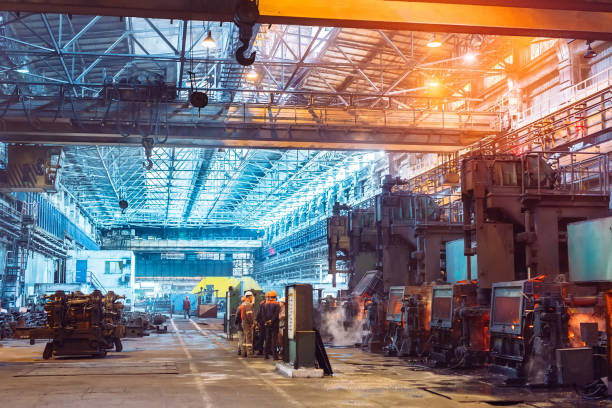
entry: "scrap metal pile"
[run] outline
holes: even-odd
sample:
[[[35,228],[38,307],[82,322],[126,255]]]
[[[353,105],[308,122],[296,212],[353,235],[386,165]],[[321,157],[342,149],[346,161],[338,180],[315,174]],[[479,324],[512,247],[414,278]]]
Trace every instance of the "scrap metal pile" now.
[[[118,352],[122,351],[122,344],[120,339],[125,336],[125,327],[121,323],[121,316],[123,304],[117,301],[124,298],[110,291],[104,296],[100,291],[96,290],[88,295],[80,292],[66,293],[62,291],[58,291],[51,295],[44,295],[44,308],[46,315],[46,323],[44,327],[24,328],[16,327],[13,335],[18,338],[28,338],[33,345],[36,339],[52,339],[47,344],[43,353],[43,358],[48,359],[54,356],[90,355],[100,357],[106,356],[107,351],[113,348]]]
[[[152,314],[144,312],[129,312],[123,314],[122,322],[126,329],[126,337],[139,337],[148,336],[153,329],[157,333],[167,333],[167,326],[163,324],[167,321],[167,316],[160,314]]]
[[[26,312],[22,312],[16,309],[0,313],[0,339],[11,338],[15,329],[28,327],[31,328],[44,326],[46,321],[46,313],[42,310],[36,310],[36,306]]]

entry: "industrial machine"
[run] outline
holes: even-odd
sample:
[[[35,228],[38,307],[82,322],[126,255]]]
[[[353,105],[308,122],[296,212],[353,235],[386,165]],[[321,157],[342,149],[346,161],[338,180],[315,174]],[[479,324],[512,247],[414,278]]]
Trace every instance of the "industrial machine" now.
[[[8,162],[5,168],[0,168],[0,191],[10,192],[17,191],[40,192],[57,192],[57,185],[59,181],[61,163],[63,159],[63,152],[61,147],[50,147],[19,145],[10,145],[6,147],[7,153]]]
[[[565,293],[583,297],[582,293],[597,294],[599,289],[591,284],[584,286],[565,283],[568,270],[568,225],[574,222],[608,215],[609,197],[607,177],[607,157],[600,155],[585,155],[587,160],[575,161],[572,154],[533,153],[521,156],[507,155],[470,157],[462,162],[462,195],[465,228],[464,253],[467,257],[466,266],[467,279],[471,281],[474,268],[477,276],[476,296],[470,314],[490,307],[489,344],[493,367],[521,380],[549,384],[558,382],[556,352],[569,346],[567,325],[570,302]],[[469,335],[463,331],[471,325],[463,323],[462,316],[457,316],[464,340]],[[472,267],[472,256],[477,258],[476,268]]]
[[[427,284],[420,286],[395,286],[390,288],[389,292],[386,319],[389,324],[389,337],[387,341],[386,351],[388,355],[407,356],[420,356],[430,353],[429,340],[430,321],[429,317],[432,293],[432,286]]]
[[[483,365],[487,361],[488,341],[489,307],[478,305],[477,298],[477,284],[472,281],[464,281],[446,285],[438,285],[433,288],[431,314],[431,352],[428,358],[437,365],[443,364],[458,368],[464,368]]]
[[[426,342],[430,335],[430,315],[432,293],[430,284],[443,282],[446,276],[446,243],[461,237],[463,233],[460,217],[460,201],[454,197],[442,194],[435,196],[413,193],[402,189],[405,181],[387,176],[384,181],[381,194],[376,197],[376,210],[378,239],[377,252],[377,267],[384,272],[384,292],[387,296],[389,308],[398,308],[397,303],[392,304],[394,295],[390,285],[402,285],[403,298],[401,308],[404,312],[399,315],[395,309],[386,309],[387,339],[385,348],[389,354],[410,355],[420,355],[430,349]]]
[[[348,273],[348,288],[354,288],[367,272],[376,268],[376,255],[377,233],[374,210],[373,208],[354,208],[346,205],[342,205],[336,202],[333,208],[333,214],[327,221],[328,257],[329,268],[327,273],[332,274],[332,280],[335,286],[337,273]]]
[[[44,297],[44,308],[47,316],[46,327],[16,329],[16,338],[29,338],[32,345],[36,339],[52,339],[46,346],[43,353],[43,358],[48,359],[54,356],[66,356],[89,355],[100,357],[106,356],[108,350],[114,348],[118,352],[122,351],[122,344],[120,339],[125,335],[125,328],[121,323],[121,312],[124,305],[117,300],[125,298],[110,291],[104,296],[100,291],[96,290],[87,295],[80,292],[66,293],[62,291],[57,291],[53,294]]]

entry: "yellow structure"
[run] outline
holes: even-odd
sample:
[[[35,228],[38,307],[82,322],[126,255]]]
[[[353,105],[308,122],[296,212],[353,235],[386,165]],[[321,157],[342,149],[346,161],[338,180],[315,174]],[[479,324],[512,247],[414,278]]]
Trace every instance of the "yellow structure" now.
[[[245,290],[261,290],[261,288],[257,282],[253,278],[249,277],[236,278],[234,277],[205,277],[197,284],[191,292],[193,294],[197,294],[206,289],[207,285],[213,285],[214,290],[218,290],[220,295],[223,296],[230,286],[233,287],[239,286],[241,281]]]

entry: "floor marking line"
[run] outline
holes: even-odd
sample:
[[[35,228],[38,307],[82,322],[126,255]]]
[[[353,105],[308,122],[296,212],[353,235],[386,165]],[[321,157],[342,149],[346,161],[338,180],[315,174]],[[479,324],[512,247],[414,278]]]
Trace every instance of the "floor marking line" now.
[[[250,371],[254,375],[259,378],[267,385],[275,390],[279,394],[285,398],[292,406],[296,406],[303,407],[304,405],[298,401],[297,401],[290,395],[273,382],[261,376],[261,372],[256,371],[254,368],[249,365],[246,361],[239,357],[238,361]],[[208,334],[205,333],[193,320],[189,319],[194,327],[204,336],[208,338]]]
[[[205,390],[200,377],[199,376],[199,372],[195,366],[192,355],[185,343],[177,327],[174,322],[174,319],[170,319],[173,329],[177,335],[180,344],[183,351],[187,357],[189,362],[189,368],[192,374],[194,374],[194,378],[197,387],[200,393],[202,400],[205,407],[213,407],[213,406]]]

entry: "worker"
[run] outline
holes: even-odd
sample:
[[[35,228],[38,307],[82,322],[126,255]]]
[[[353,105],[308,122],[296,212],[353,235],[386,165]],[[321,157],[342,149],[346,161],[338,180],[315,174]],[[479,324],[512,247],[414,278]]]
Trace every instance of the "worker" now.
[[[244,357],[249,357],[253,355],[253,333],[255,320],[254,317],[254,297],[252,291],[248,291],[244,294],[246,299],[242,311],[242,326],[244,334],[243,353]]]
[[[238,355],[241,356],[242,354],[242,348],[244,341],[244,332],[242,328],[242,309],[244,304],[246,300],[246,296],[242,296],[240,305],[237,307],[235,317],[234,323],[237,328],[239,336],[238,339]]]
[[[279,330],[278,334],[277,347],[279,351],[279,355],[283,356],[284,350],[283,351],[284,344],[285,328],[286,306],[286,300],[284,296],[279,299],[280,308],[279,319]]]
[[[263,306],[263,316],[265,336],[264,356],[267,360],[271,354],[275,360],[278,360],[278,352],[276,348],[279,328],[279,322],[280,306],[276,299],[276,292],[272,290],[266,293],[266,302]]]
[[[184,317],[185,319],[189,319],[190,317],[190,310],[191,306],[190,301],[188,296],[186,296],[184,301],[183,302],[183,307]]]
[[[258,356],[263,355],[264,351],[265,333],[263,315],[263,306],[266,301],[265,297],[259,303],[258,311],[256,317],[255,329],[254,340],[254,350]]]

